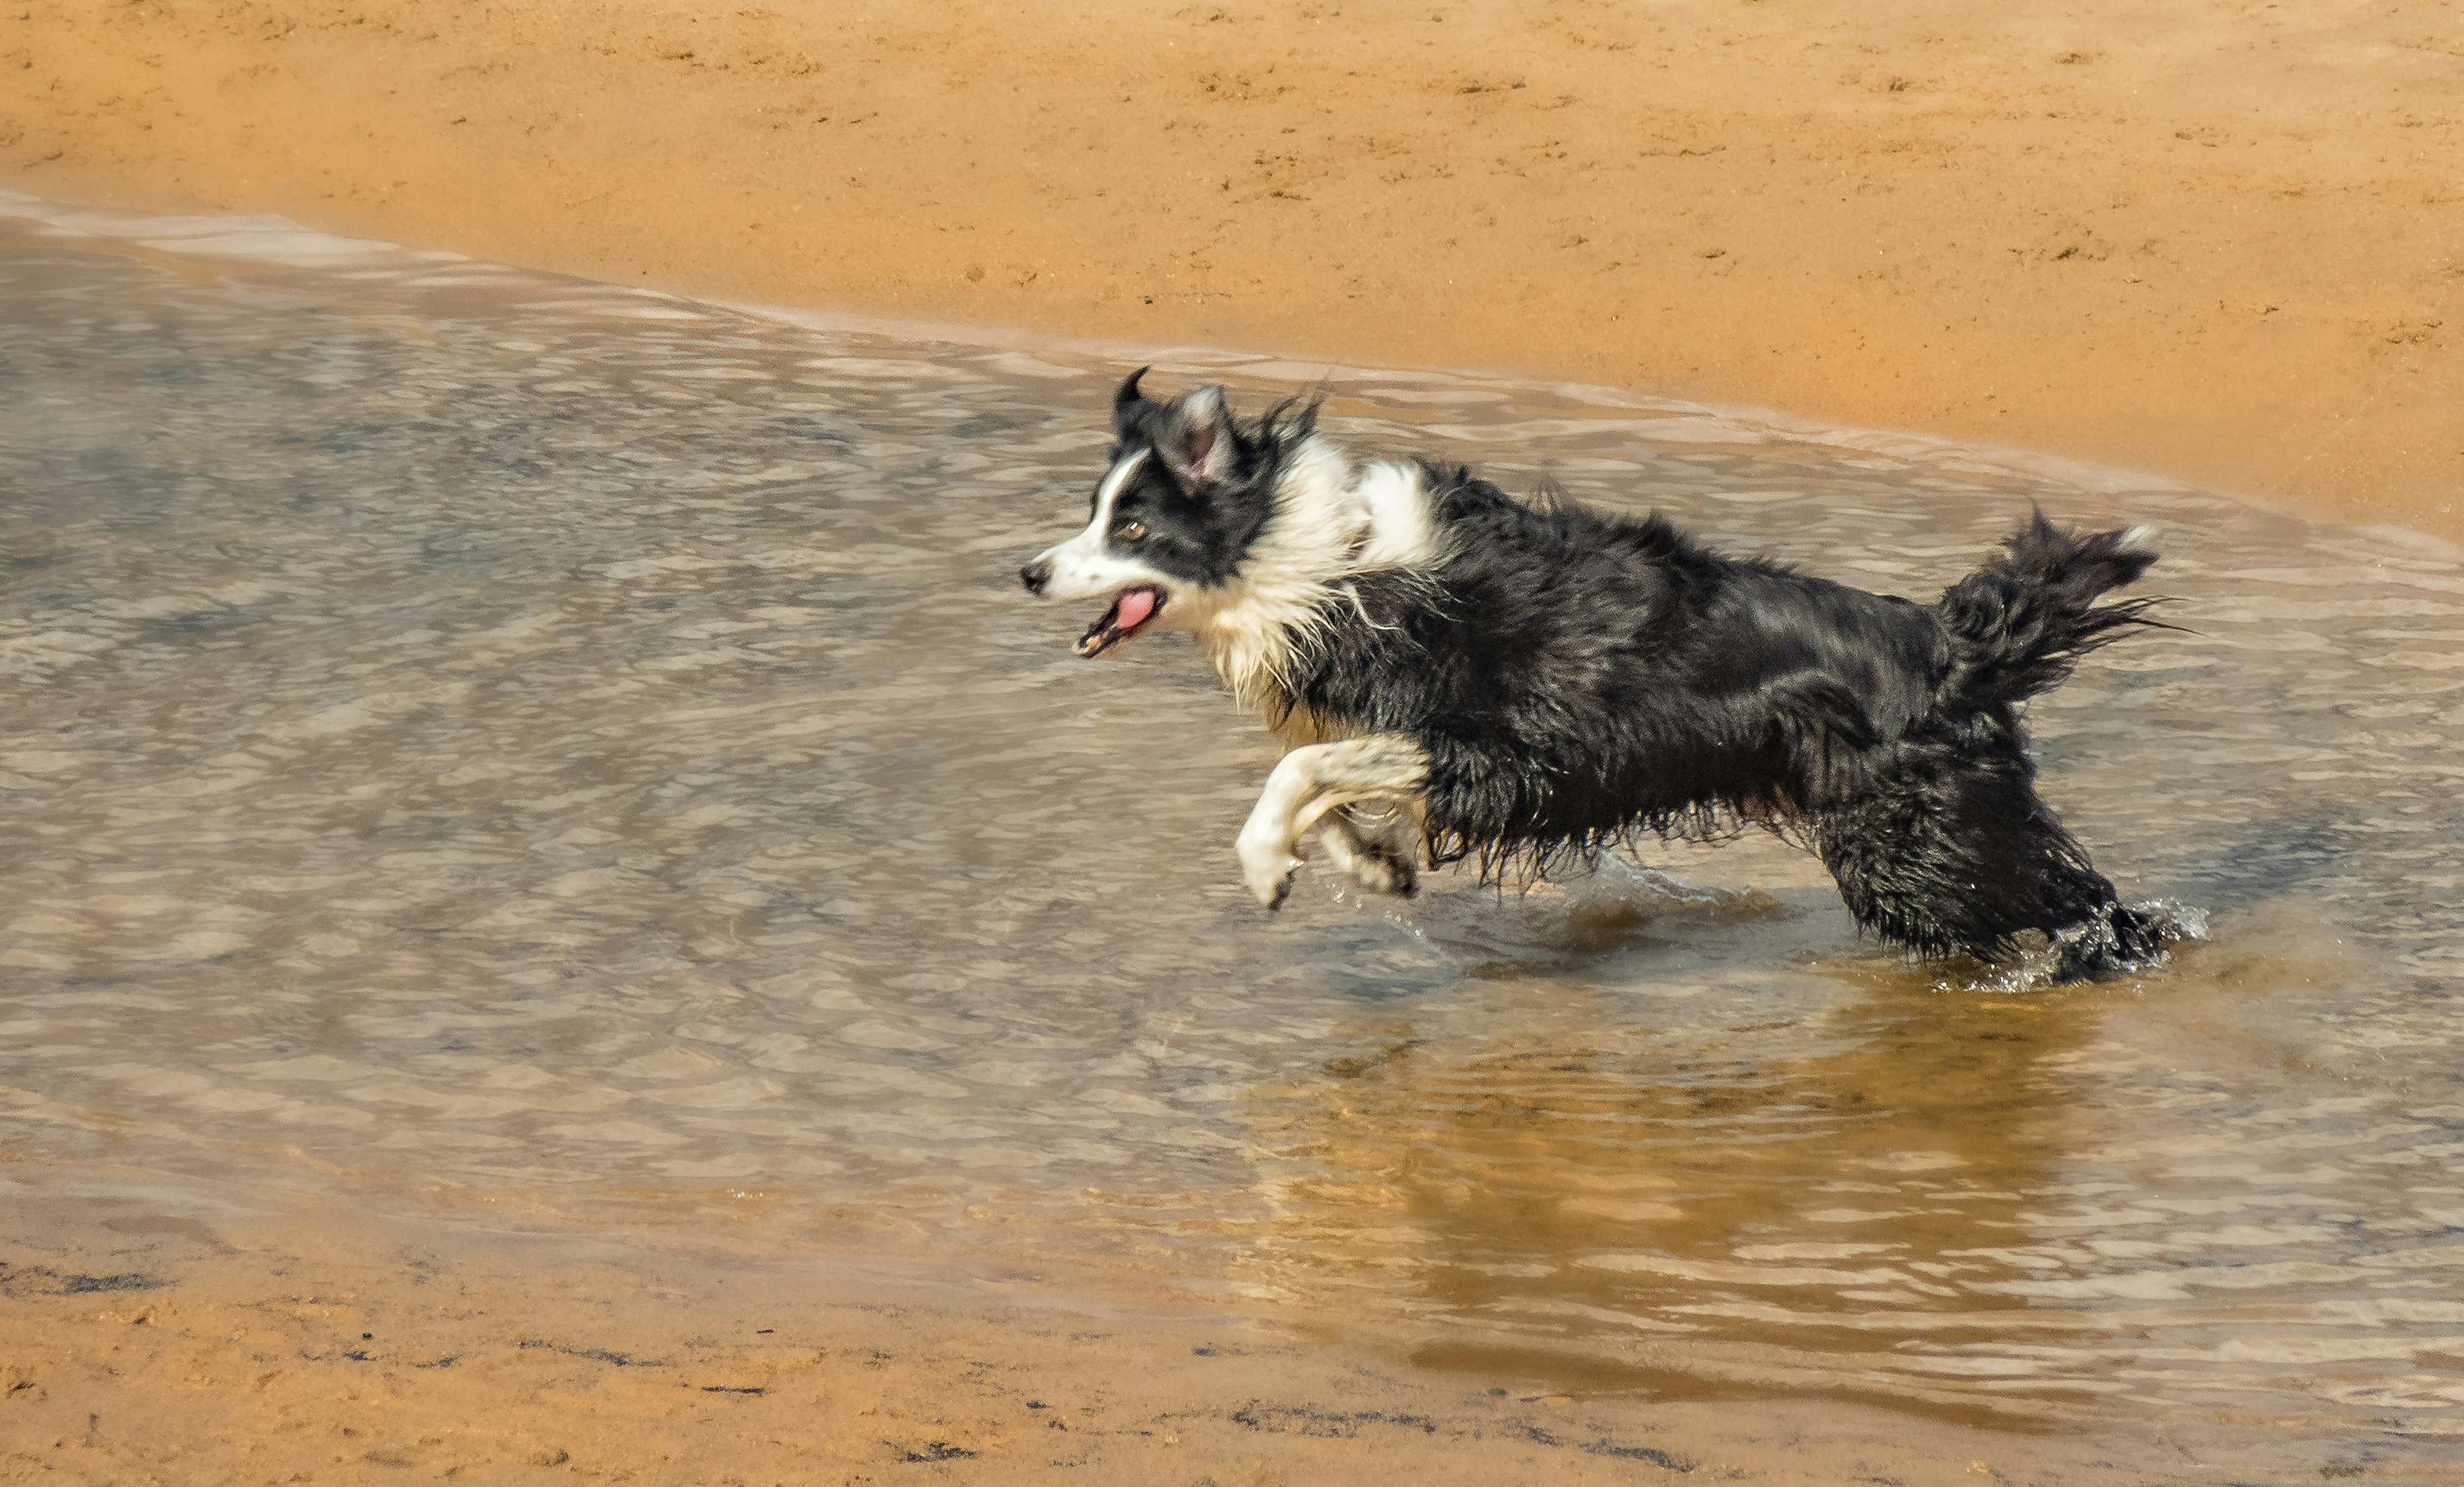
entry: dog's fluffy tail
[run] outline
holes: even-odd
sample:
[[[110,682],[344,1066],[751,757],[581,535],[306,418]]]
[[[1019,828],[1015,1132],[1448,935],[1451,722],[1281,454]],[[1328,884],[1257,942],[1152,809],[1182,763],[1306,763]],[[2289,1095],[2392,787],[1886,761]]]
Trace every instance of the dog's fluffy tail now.
[[[2057,528],[2040,511],[2006,543],[2006,550],[1947,590],[1936,609],[1955,646],[1954,664],[1943,693],[1976,706],[2014,705],[2063,683],[2085,655],[2135,627],[2158,625],[2144,615],[2153,597],[2098,603],[2106,592],[2137,581],[2157,559],[2145,526],[2085,534]]]

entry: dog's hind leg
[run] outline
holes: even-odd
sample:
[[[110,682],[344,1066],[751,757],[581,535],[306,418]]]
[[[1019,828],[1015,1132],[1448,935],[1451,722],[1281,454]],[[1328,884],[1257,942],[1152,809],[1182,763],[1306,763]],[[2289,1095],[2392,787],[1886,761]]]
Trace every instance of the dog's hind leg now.
[[[1289,890],[1301,836],[1340,808],[1359,804],[1406,804],[1417,797],[1427,778],[1428,757],[1419,743],[1401,734],[1378,734],[1336,743],[1314,744],[1292,750],[1275,766],[1236,844],[1245,885],[1269,910],[1280,906]]]
[[[1860,927],[1926,957],[1967,953],[1991,962],[2008,955],[2017,938],[2034,930],[2052,937],[2061,950],[2056,979],[2081,979],[2145,965],[2166,943],[2163,925],[2126,906],[2034,789],[2032,766],[2015,741],[1993,746],[1929,741],[1906,744],[1875,777],[1872,790],[1821,810],[1815,834],[1819,854]]]
[[[1417,890],[1417,862],[1419,834],[1416,813],[1400,804],[1376,805],[1357,803],[1331,810],[1319,824],[1318,839],[1334,864],[1370,891],[1398,897],[1411,897]]]

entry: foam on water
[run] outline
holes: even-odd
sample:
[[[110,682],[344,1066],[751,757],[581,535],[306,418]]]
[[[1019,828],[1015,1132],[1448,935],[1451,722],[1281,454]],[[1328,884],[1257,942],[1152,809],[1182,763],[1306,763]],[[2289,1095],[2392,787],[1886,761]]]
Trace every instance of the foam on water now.
[[[1328,380],[1331,428],[1359,442],[1435,450],[1627,509],[1659,504],[1713,537],[1869,588],[1930,596],[2040,503],[2065,521],[2159,525],[2178,633],[2116,646],[2034,714],[2049,795],[2131,898],[2205,906],[2165,967],[2087,988],[1950,981],[1862,947],[1815,867],[1775,841],[1672,851],[1517,897],[1438,875],[1415,905],[1363,904],[1314,879],[1271,921],[1241,893],[1229,845],[1275,748],[1170,638],[1091,666],[1068,655],[1083,616],[1023,604],[1009,574],[1084,515],[1119,361],[1086,347],[810,324],[244,221],[110,218],[0,198],[0,1145],[414,1205],[441,1187],[630,1218],[682,1199],[757,1191],[781,1225],[861,1209],[951,1253],[1082,1257],[1384,1339],[1421,1362],[1607,1387],[1808,1389],[1960,1409],[2129,1410],[2427,1462],[2464,1436],[2464,1080],[2458,1073],[2464,571],[2443,544],[2305,522],[2156,480],[1579,388],[1185,352],[1147,359],[1266,398]]]

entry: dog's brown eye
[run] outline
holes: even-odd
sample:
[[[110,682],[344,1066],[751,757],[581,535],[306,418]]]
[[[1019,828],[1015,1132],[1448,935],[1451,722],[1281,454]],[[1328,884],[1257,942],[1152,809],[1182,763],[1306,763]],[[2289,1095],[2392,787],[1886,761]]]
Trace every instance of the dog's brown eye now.
[[[1121,523],[1116,530],[1117,535],[1124,541],[1135,542],[1143,539],[1147,534],[1147,527],[1142,522],[1133,519]]]

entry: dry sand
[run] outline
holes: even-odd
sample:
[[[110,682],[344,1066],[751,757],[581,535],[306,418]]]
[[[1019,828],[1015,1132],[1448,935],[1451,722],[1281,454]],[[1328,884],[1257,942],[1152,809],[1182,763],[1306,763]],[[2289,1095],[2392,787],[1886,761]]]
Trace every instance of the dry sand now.
[[[1048,1276],[1027,1279],[763,1248],[715,1226],[689,1238],[634,1230],[611,1240],[473,1210],[451,1226],[264,1204],[241,1207],[97,1186],[90,1175],[21,1163],[0,1167],[0,1481],[178,1487],[231,1483],[583,1482],[657,1485],[1085,1482],[1125,1487],[1414,1481],[1429,1486],[1705,1480],[1828,1487],[1861,1481],[1918,1487],[2123,1487],[2190,1480],[2277,1481],[2265,1470],[2224,1473],[2153,1435],[2133,1442],[1987,1430],[1819,1402],[1678,1403],[1571,1396],[1504,1375],[1421,1370],[1180,1306],[1059,1299]]]
[[[2233,0],[2074,0],[2059,7],[1935,0],[1879,7],[1799,0],[1679,0],[1661,5],[1348,0],[705,7],[666,0],[442,4],[382,0],[0,0],[0,184],[99,204],[277,210],[319,227],[717,296],[1139,340],[1196,340],[1336,358],[1520,369],[2047,450],[2464,536],[2464,4],[2295,4]]]

